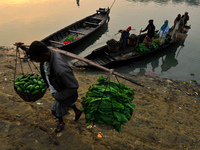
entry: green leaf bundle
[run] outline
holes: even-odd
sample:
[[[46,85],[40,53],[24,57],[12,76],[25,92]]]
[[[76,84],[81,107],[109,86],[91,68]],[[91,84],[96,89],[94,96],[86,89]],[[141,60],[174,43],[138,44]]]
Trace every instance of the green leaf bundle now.
[[[141,43],[136,46],[136,51],[140,54],[144,53],[149,51],[149,47],[148,49],[145,44]]]
[[[131,115],[135,108],[135,104],[132,104],[132,100],[134,99],[134,91],[128,87],[120,83],[117,83],[112,81],[108,82],[108,80],[102,77],[99,77],[96,84],[94,84],[88,88],[88,90],[84,95],[82,98],[83,99],[82,106],[82,110],[85,114],[86,123],[89,125],[92,122],[99,124],[106,124],[114,127],[116,131],[121,132],[122,132],[121,125],[125,125],[126,122],[132,118]]]

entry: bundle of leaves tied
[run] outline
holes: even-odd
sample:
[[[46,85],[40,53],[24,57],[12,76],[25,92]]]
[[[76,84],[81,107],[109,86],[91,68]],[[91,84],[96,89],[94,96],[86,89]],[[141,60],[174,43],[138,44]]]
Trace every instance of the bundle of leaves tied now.
[[[82,103],[82,110],[85,114],[86,123],[89,125],[93,122],[93,123],[100,124],[105,124],[114,127],[116,131],[121,132],[122,132],[122,130],[121,125],[125,125],[126,122],[132,118],[132,113],[135,109],[135,105],[131,103],[134,98],[134,91],[128,87],[120,83],[115,82],[113,81],[109,81],[103,77],[99,77],[96,84],[94,84],[88,88],[88,91],[86,92],[82,98],[83,102]]]

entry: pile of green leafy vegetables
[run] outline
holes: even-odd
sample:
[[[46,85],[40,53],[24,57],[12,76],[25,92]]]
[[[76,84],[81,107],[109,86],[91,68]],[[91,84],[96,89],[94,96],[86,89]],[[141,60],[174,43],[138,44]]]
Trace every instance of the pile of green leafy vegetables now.
[[[157,50],[159,48],[160,44],[159,40],[158,39],[154,39],[153,42],[152,48],[155,50]]]
[[[122,132],[122,130],[121,125],[125,125],[126,122],[132,118],[132,113],[135,109],[135,105],[131,103],[134,98],[134,91],[128,87],[120,83],[115,82],[113,81],[109,81],[103,77],[99,77],[96,84],[94,84],[89,87],[87,92],[86,92],[82,98],[83,102],[82,103],[82,110],[85,114],[86,123],[89,125],[93,122],[93,123],[100,124],[105,124],[114,127],[116,131],[121,132]]]
[[[148,49],[145,44],[141,43],[137,45],[136,48],[136,52],[138,52],[140,54],[144,53],[149,51],[149,47]]]
[[[149,49],[145,44],[141,43],[137,45],[136,48],[136,52],[138,52],[140,54],[144,53],[149,51]],[[160,47],[159,36],[155,31],[154,39],[152,45],[152,49],[155,50],[156,50]]]

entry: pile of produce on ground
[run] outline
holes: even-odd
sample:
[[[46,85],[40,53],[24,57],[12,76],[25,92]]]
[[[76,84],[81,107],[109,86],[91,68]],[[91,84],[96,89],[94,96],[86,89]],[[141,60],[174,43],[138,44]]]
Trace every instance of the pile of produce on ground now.
[[[68,36],[65,38],[63,43],[66,44],[68,44],[80,38],[72,36],[68,35],[70,36]]]
[[[45,91],[46,91],[47,87],[46,83],[44,81],[41,76],[40,76],[36,74],[31,74],[27,75],[23,75],[15,80],[14,89],[15,87],[16,91],[23,93],[32,94],[36,94],[41,93]]]
[[[120,83],[117,83],[113,81],[109,81],[103,77],[99,77],[96,84],[94,84],[88,88],[88,90],[84,95],[82,98],[83,102],[82,103],[82,110],[85,114],[86,123],[89,125],[93,122],[94,123],[101,124],[105,124],[114,127],[116,131],[121,132],[122,132],[122,130],[121,125],[125,125],[126,122],[132,118],[132,113],[135,109],[135,105],[131,103],[134,98],[134,91],[128,87]]]

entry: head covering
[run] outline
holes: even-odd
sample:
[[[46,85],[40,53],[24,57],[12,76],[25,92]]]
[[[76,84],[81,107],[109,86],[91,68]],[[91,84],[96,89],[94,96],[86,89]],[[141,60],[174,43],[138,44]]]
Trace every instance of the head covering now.
[[[44,54],[45,53],[49,51],[48,47],[42,42],[40,41],[36,41],[32,42],[28,50],[27,51],[27,55],[33,56],[31,55],[39,56],[43,56]]]
[[[131,30],[131,26],[130,25],[127,29],[129,32]]]
[[[165,22],[167,22],[166,24],[164,23],[161,28],[162,31],[164,29],[168,26],[168,20],[165,20]]]
[[[149,20],[149,23],[152,24],[153,24],[153,19]]]

